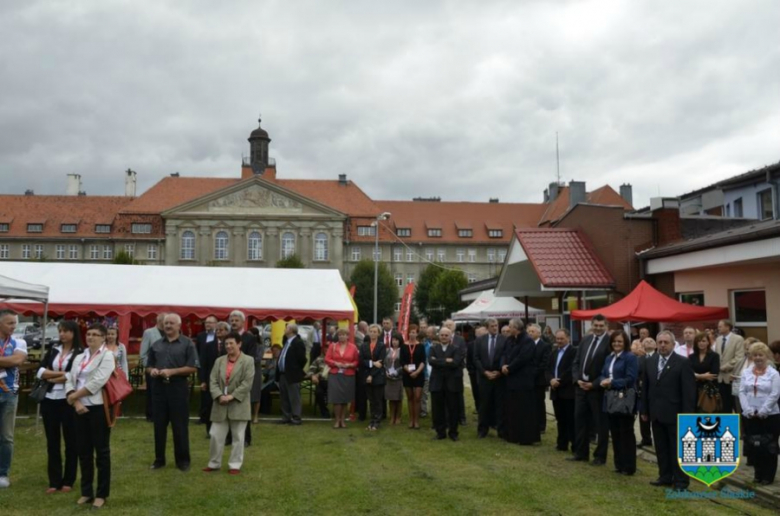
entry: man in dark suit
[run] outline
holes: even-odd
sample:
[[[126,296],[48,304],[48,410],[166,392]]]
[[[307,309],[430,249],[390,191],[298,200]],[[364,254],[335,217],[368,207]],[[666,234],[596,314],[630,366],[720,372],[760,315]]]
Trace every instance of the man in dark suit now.
[[[298,334],[298,328],[296,324],[288,323],[285,330],[285,342],[278,359],[276,371],[280,393],[282,416],[281,424],[300,425],[302,409],[300,391],[300,383],[304,378],[305,374],[304,369],[307,361],[305,344],[303,340]]]
[[[384,390],[386,379],[384,365],[387,349],[383,344],[381,336],[377,332],[377,325],[372,325],[369,329],[368,341],[363,343],[359,350],[360,362],[359,371],[363,371],[360,377],[364,378],[366,397],[369,403],[371,416],[368,429],[374,432],[378,429],[384,414]],[[376,335],[376,341],[372,344],[371,335]]]
[[[466,369],[466,358],[468,350],[465,339],[456,332],[456,323],[451,318],[443,322],[442,326],[447,328],[451,331],[453,345],[460,348],[462,350],[464,357],[462,368]],[[459,425],[466,425],[467,423],[465,408],[465,398],[464,389],[461,389],[458,401]],[[461,370],[461,377],[460,375],[461,385],[463,382],[463,375]]]
[[[575,431],[574,417],[575,413],[575,388],[572,378],[572,369],[576,350],[570,344],[570,335],[568,330],[561,328],[555,332],[556,348],[549,354],[546,374],[550,387],[550,397],[552,401],[557,424],[558,432],[556,449],[560,451],[574,451]]]
[[[201,400],[198,424],[205,424],[210,427],[210,415],[212,403],[212,399],[208,390],[209,377],[214,360],[216,360],[216,330],[217,318],[211,314],[204,320],[204,330],[199,333],[196,337],[196,347],[199,359],[199,377],[201,385]],[[208,362],[206,357],[207,353],[209,355]]]
[[[637,356],[637,364],[638,376],[636,386],[637,384],[637,397],[640,398],[643,390],[643,377],[642,373],[644,370],[646,361],[650,358],[646,354],[643,346],[640,341],[636,340],[632,345],[631,351]],[[640,438],[637,444],[637,448],[647,447],[651,447],[653,444],[650,421],[640,418]]]
[[[603,389],[594,382],[601,372],[606,358],[610,352],[606,318],[598,313],[591,321],[591,333],[580,342],[572,367],[572,376],[575,386],[575,446],[574,455],[566,460],[581,461],[588,462],[590,453],[590,438],[591,430],[595,429],[597,442],[592,465],[597,466],[606,464],[608,444],[608,419],[602,411],[603,407]]]
[[[657,337],[658,352],[646,361],[644,370],[639,373],[643,379],[643,389],[640,407],[642,419],[651,421],[659,472],[659,478],[650,484],[657,486],[671,486],[679,490],[686,489],[689,484],[689,478],[681,469],[678,462],[677,445],[678,440],[677,425],[677,415],[684,413],[694,413],[696,408],[696,380],[690,361],[674,352],[675,342],[673,334],[668,331],[662,331]]]
[[[474,344],[473,361],[479,386],[480,400],[478,406],[478,438],[483,438],[487,436],[490,427],[495,427],[499,436],[503,437],[503,425],[504,381],[501,371],[501,357],[503,356],[506,343],[506,337],[498,333],[498,320],[491,318],[486,321],[487,333],[479,337]]]
[[[476,347],[476,339],[488,333],[488,330],[484,327],[480,326],[473,331],[466,342],[467,351],[466,354],[466,367],[470,382],[475,409],[478,411],[480,402],[479,379],[479,375],[476,368],[474,355]]]
[[[448,436],[454,441],[458,441],[459,407],[459,399],[463,391],[463,362],[465,358],[465,349],[455,345],[452,339],[452,331],[444,326],[439,332],[440,346],[431,346],[429,362],[432,368],[429,387],[432,398],[433,420],[436,435],[434,439],[439,440],[444,439]]]
[[[535,347],[534,354],[534,360],[536,369],[535,378],[535,389],[534,393],[536,404],[535,403],[537,421],[539,425],[540,433],[546,432],[546,406],[545,397],[549,383],[546,373],[552,348],[551,344],[542,339],[542,331],[540,326],[536,324],[531,324],[527,326],[527,332],[529,336],[534,342]]]

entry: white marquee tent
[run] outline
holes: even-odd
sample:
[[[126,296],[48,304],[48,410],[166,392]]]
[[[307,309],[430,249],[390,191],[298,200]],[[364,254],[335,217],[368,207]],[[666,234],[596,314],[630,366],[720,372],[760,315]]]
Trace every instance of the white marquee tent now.
[[[526,316],[526,307],[522,302],[510,297],[495,297],[492,290],[487,290],[480,293],[478,297],[468,306],[462,310],[453,314],[452,318],[457,321],[472,320],[480,320],[488,318],[507,319]],[[545,313],[543,310],[528,306],[528,315],[540,315]]]

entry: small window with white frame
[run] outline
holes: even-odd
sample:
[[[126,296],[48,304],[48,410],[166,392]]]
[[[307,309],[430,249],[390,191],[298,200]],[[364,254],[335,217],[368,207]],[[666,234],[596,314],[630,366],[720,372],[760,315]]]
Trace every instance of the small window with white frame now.
[[[97,233],[106,234],[111,232],[111,225],[109,224],[97,224],[95,227],[95,233]]]
[[[477,250],[475,249],[468,249],[468,260],[471,264],[476,262]]]
[[[434,257],[434,253],[433,249],[429,248],[426,248],[425,253],[425,255],[426,261],[431,262],[433,261]]]
[[[314,239],[314,261],[326,261],[329,259],[328,236],[325,232],[320,232],[315,234]]]
[[[395,281],[396,285],[400,287],[404,285],[403,278],[403,274],[401,273],[395,273],[394,276]]]
[[[0,244],[0,259],[9,259],[10,255],[10,248],[8,244]]]
[[[75,224],[62,224],[61,227],[61,233],[76,233],[77,231],[77,225]]]
[[[351,261],[355,261],[356,262],[361,260],[361,248],[354,245],[351,249]]]
[[[403,257],[403,249],[399,247],[395,247],[393,251],[393,261],[398,262],[402,261]]]
[[[438,238],[442,237],[442,229],[440,228],[428,228],[427,233],[429,238]]]
[[[44,246],[41,244],[36,244],[34,247],[34,255],[35,259],[43,259],[44,255]]]
[[[98,245],[94,245],[94,244],[90,246],[90,259],[93,260],[98,260],[100,257],[100,246]]]
[[[468,283],[473,283],[477,281],[477,275],[474,273],[468,273],[467,277],[468,281]]]
[[[473,233],[472,229],[459,229],[458,232],[458,237],[461,238],[472,238],[473,234]]]
[[[5,233],[9,232],[10,226],[10,224],[8,223],[0,223],[0,233]]]
[[[376,227],[374,226],[358,226],[357,229],[357,234],[362,237],[375,236],[376,234]]]
[[[73,260],[75,260],[79,258],[79,247],[76,245],[69,245],[68,254],[68,259]]]
[[[135,246],[134,242],[129,244],[125,244],[124,246],[124,250],[127,255],[132,258],[134,257]]]
[[[507,250],[505,249],[499,249],[498,252],[498,262],[500,263],[504,263],[506,256]]]
[[[398,228],[396,234],[400,237],[411,237],[411,228]]]
[[[772,192],[771,188],[762,191],[757,194],[758,198],[758,216],[759,220],[768,220],[774,218],[773,207]]]
[[[456,252],[456,258],[457,262],[461,263],[465,262],[465,250],[463,249],[457,249]]]
[[[415,279],[415,275],[412,273],[408,273],[407,276],[406,283],[408,284],[413,283]]]
[[[502,238],[503,236],[503,230],[501,229],[489,229],[488,232],[488,237],[491,238]]]
[[[247,242],[248,244],[248,253],[247,257],[248,261],[263,261],[263,236],[261,232],[257,231],[251,231],[248,236]]]
[[[413,262],[415,258],[415,254],[413,250],[411,249],[407,249],[406,252],[406,261],[409,262]]]
[[[105,260],[112,260],[113,258],[113,246],[111,245],[104,245],[103,248],[102,255],[102,259]]]
[[[65,252],[66,250],[65,245],[61,244],[57,244],[55,247],[55,258],[58,260],[64,260],[65,258]]]
[[[444,249],[438,249],[437,252],[437,261],[440,262],[445,262],[446,260],[446,250]]]
[[[22,259],[30,259],[31,255],[31,246],[28,244],[23,244],[22,247]]]
[[[43,224],[37,223],[29,223],[31,224],[27,224],[27,232],[30,233],[41,233],[43,230]]]
[[[152,231],[152,224],[146,223],[131,223],[131,232],[134,234],[150,234]]]
[[[147,260],[157,260],[158,248],[157,244],[148,244],[147,247]]]
[[[487,251],[487,259],[489,263],[494,263],[496,260],[496,249],[492,248],[488,248]]]

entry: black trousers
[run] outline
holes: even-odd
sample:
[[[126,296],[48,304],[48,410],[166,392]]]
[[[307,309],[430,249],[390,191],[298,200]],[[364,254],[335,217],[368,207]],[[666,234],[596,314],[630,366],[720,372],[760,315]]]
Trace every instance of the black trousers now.
[[[355,412],[357,413],[359,421],[365,421],[367,414],[368,387],[365,381],[365,375],[359,375],[356,382],[355,401]]]
[[[199,423],[206,423],[210,428],[210,416],[213,403],[213,400],[210,393],[208,389],[204,390],[201,390],[200,395]],[[207,433],[208,436],[208,430]]]
[[[81,471],[81,495],[90,498],[108,498],[110,491],[111,469],[110,446],[110,428],[108,428],[103,405],[87,407],[88,413],[76,416],[77,439],[79,460]],[[97,471],[97,490],[93,488],[95,467]]]
[[[734,399],[732,393],[732,388],[730,384],[723,382],[719,382],[718,385],[719,392],[721,396],[722,402],[722,413],[734,413]]]
[[[466,425],[465,397],[465,389],[458,392],[458,409],[459,421]]]
[[[189,387],[186,377],[173,377],[168,384],[158,378],[154,378],[153,397],[153,411],[155,450],[155,464],[166,464],[167,429],[170,423],[172,429],[174,445],[174,458],[177,466],[185,466],[190,464],[189,439],[188,433],[189,415]]]
[[[773,436],[773,442],[777,443],[780,432],[780,415],[771,415],[764,419],[756,418],[745,418],[745,425],[743,431],[745,436],[754,435],[769,434]],[[755,479],[768,482],[774,482],[778,465],[778,455],[762,452],[750,453],[755,473]]]
[[[479,374],[475,371],[470,371],[469,376],[471,387],[474,404],[475,409],[479,412],[480,402],[480,385]]]
[[[590,435],[595,432],[597,439],[597,444],[593,454],[595,460],[606,461],[608,445],[609,429],[608,420],[602,410],[603,391],[599,390],[586,391],[576,386],[575,395],[575,456],[584,460],[588,460],[590,455]]]
[[[152,388],[153,380],[150,374],[146,372],[145,376],[146,388],[146,403],[145,405],[146,419],[150,421],[152,420]]]
[[[460,400],[462,396],[462,392],[455,392],[447,390],[445,386],[441,391],[435,392],[431,392],[433,424],[438,437],[442,437],[448,435],[451,437],[457,437],[460,418],[459,409]]]
[[[570,450],[574,452],[575,434],[575,399],[557,399],[552,401],[557,424],[557,441],[556,445],[557,449],[564,451]]]
[[[330,413],[328,407],[328,402],[327,398],[328,390],[328,381],[321,378],[315,389],[315,404],[319,411],[321,416],[325,418],[330,418]]]
[[[640,417],[640,428],[641,440],[642,444],[647,445],[651,445],[653,441],[652,437],[651,426],[650,421],[643,421]]]
[[[689,483],[689,478],[681,469],[678,462],[677,438],[677,424],[665,424],[655,420],[652,423],[652,430],[654,438],[659,472],[659,479],[661,482],[673,484],[676,489],[684,489],[688,487]]]
[[[75,483],[78,465],[78,450],[76,420],[76,414],[74,408],[69,405],[65,399],[59,400],[44,399],[40,405],[41,413],[47,441],[47,457],[49,484],[50,488],[60,489],[64,486],[72,487]],[[64,442],[64,470],[61,450],[61,438]]]
[[[489,380],[483,376],[479,381],[479,386],[480,400],[478,405],[478,434],[488,434],[490,427],[495,427],[499,436],[503,436],[504,430],[503,410],[504,406],[504,390],[503,379]]]
[[[384,392],[385,386],[384,384],[380,385],[366,384],[367,395],[370,407],[370,412],[371,416],[370,421],[370,425],[379,428],[384,412]]]
[[[546,421],[547,417],[546,410],[546,387],[544,386],[536,385],[534,393],[535,399],[535,407],[537,414],[537,419],[540,431],[546,431]]]
[[[634,432],[634,415],[619,415],[607,414],[613,447],[613,455],[615,469],[623,472],[632,474],[636,472],[636,440]]]

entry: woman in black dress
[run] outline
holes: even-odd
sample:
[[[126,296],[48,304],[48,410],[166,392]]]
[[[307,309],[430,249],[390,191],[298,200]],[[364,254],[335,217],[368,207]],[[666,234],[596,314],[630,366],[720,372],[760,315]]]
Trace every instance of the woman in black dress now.
[[[718,387],[716,384],[720,368],[720,356],[711,349],[710,341],[706,333],[698,332],[695,338],[694,344],[695,352],[688,358],[690,359],[697,383],[697,413],[708,413],[717,412],[722,405],[722,401],[718,398],[717,406],[714,408],[711,406],[703,406],[700,401],[705,400],[709,404],[711,399],[718,395]]]
[[[418,341],[418,327],[415,325],[410,325],[409,330],[409,338],[406,344],[401,347],[401,361],[403,373],[403,384],[407,396],[410,421],[409,429],[420,429],[419,421],[423,388],[425,383],[425,369],[426,359],[425,346]]]

